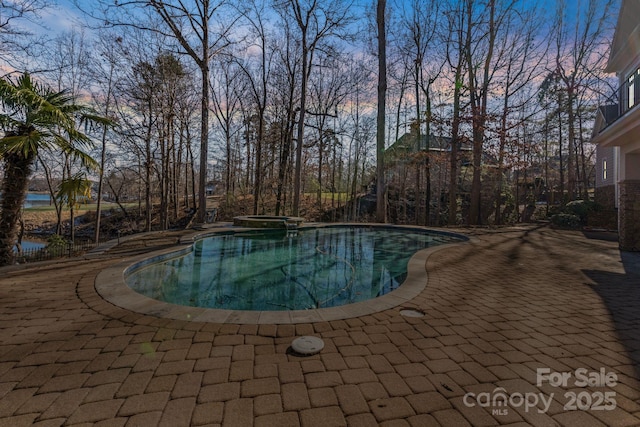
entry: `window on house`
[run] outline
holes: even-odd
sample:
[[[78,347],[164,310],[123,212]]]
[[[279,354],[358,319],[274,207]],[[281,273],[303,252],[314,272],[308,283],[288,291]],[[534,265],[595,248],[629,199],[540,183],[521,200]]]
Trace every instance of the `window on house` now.
[[[607,160],[605,159],[603,159],[602,164],[602,177],[603,181],[606,181],[607,179]]]
[[[638,73],[636,72],[629,77],[628,82],[628,108],[631,109],[635,104],[635,86]]]

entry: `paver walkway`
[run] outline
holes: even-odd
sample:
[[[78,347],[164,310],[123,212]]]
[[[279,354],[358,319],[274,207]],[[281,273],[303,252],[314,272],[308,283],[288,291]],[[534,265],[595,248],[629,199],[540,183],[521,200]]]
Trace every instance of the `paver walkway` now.
[[[546,228],[525,227],[495,230],[471,230],[472,242],[439,250],[428,259],[429,283],[412,304],[427,314],[421,318],[402,317],[396,309],[354,319],[324,323],[289,325],[233,325],[173,321],[132,313],[105,302],[96,293],[92,285],[98,270],[141,250],[174,243],[178,234],[166,233],[128,241],[95,259],[52,263],[23,269],[0,269],[0,426],[42,425],[177,426],[185,425],[266,426],[481,426],[504,425],[621,426],[640,425],[640,254],[619,253],[616,243],[587,237],[580,232],[556,231]],[[322,336],[326,348],[318,355],[303,358],[287,353],[293,338],[302,335]],[[582,375],[601,384],[582,388]],[[560,378],[569,375],[565,385],[549,382]],[[546,369],[546,377],[538,378],[538,368]],[[524,402],[535,402],[539,405],[527,408]],[[566,402],[578,410],[565,410]]]

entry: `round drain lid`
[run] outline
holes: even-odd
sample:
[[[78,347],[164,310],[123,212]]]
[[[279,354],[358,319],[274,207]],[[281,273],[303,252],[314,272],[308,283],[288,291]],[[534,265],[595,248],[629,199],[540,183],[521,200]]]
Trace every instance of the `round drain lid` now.
[[[320,352],[324,347],[324,342],[320,338],[313,336],[303,336],[293,340],[291,346],[292,350],[299,354],[306,355],[312,355]]]
[[[400,309],[400,314],[405,317],[410,317],[415,318],[424,317],[425,313],[421,311],[416,309],[402,309],[401,311]]]

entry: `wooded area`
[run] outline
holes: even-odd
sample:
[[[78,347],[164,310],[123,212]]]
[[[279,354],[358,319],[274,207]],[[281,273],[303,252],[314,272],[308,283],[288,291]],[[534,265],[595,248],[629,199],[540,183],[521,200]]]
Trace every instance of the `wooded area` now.
[[[577,10],[572,1],[554,0],[537,5],[525,0],[407,0],[403,1],[283,0],[249,0],[241,3],[222,0],[163,1],[147,0],[76,2],[84,23],[59,34],[24,29],[19,22],[33,20],[54,5],[45,0],[29,1],[29,9],[3,5],[0,52],[6,81],[28,69],[32,78],[89,105],[113,123],[82,128],[95,144],[89,152],[98,165],[91,171],[66,150],[39,150],[32,176],[45,181],[53,195],[61,182],[83,178],[92,181],[97,203],[95,240],[100,238],[101,199],[117,202],[133,231],[167,229],[189,214],[198,222],[205,222],[207,196],[217,196],[219,217],[226,219],[242,214],[298,215],[311,220],[373,220],[425,225],[500,224],[524,220],[536,204],[563,205],[572,200],[589,200],[594,183],[594,147],[589,144],[596,107],[614,92],[614,83],[604,72],[616,12],[613,0],[587,0]],[[4,122],[5,136],[12,123]]]

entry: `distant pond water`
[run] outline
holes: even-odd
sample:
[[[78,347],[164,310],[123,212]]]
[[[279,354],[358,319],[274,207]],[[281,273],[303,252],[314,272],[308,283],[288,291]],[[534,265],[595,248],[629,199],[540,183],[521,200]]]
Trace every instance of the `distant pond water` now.
[[[41,206],[47,206],[51,204],[51,199],[49,194],[45,193],[35,193],[29,192],[27,194],[25,202],[23,206],[26,208]]]
[[[48,193],[42,193],[28,192],[25,201],[23,205],[24,208],[29,208],[41,206],[48,206],[52,204],[51,198]],[[2,194],[0,194],[0,200],[2,200]]]
[[[24,208],[29,208],[41,206],[47,206],[51,204],[51,198],[49,194],[45,193],[40,193],[28,192],[25,201],[23,205]],[[25,240],[23,239],[22,243],[22,247],[23,251],[40,249],[45,247],[46,243],[38,241]],[[14,250],[17,250],[17,247],[14,247]],[[1,195],[0,198],[1,201]]]
[[[27,240],[23,240],[22,243],[22,247],[23,251],[40,249],[45,247],[46,245],[45,243],[41,242],[31,241]],[[17,249],[17,246],[16,248],[13,249]]]

